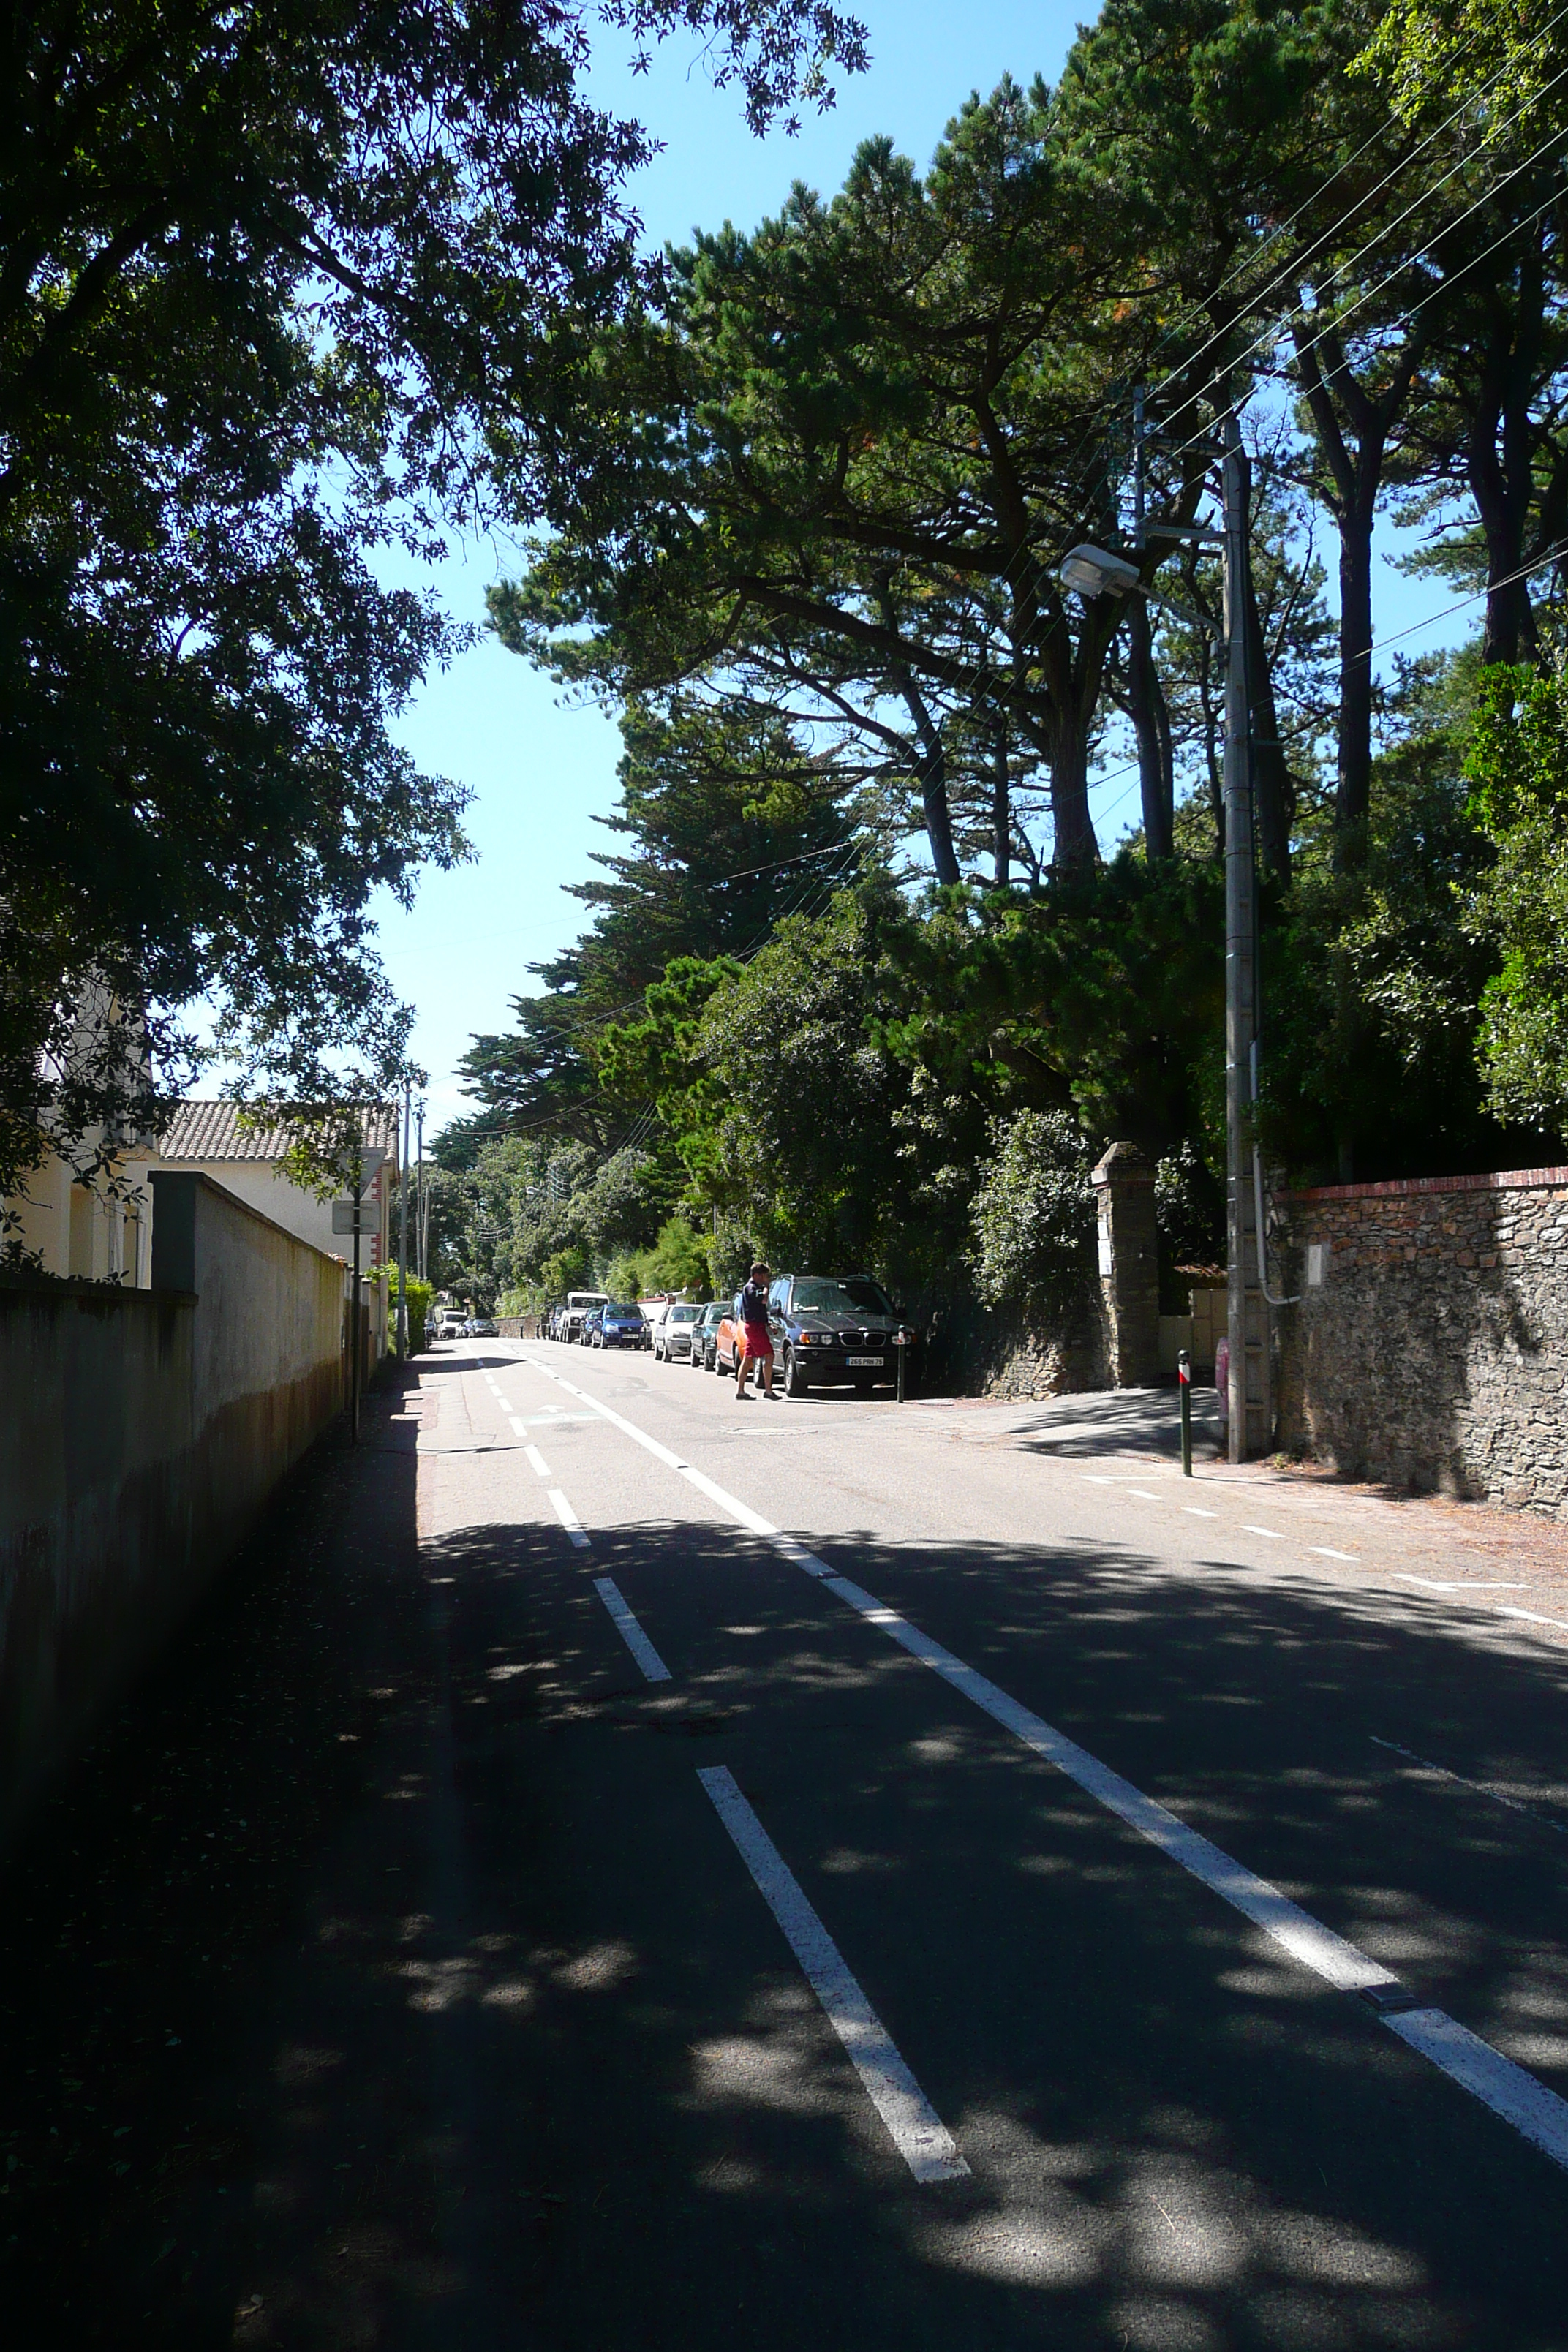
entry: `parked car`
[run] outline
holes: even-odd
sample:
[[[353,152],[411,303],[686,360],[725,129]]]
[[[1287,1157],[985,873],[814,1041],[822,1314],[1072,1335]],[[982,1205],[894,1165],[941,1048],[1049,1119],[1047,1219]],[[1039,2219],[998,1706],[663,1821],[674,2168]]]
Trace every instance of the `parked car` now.
[[[667,1299],[639,1301],[647,1330],[649,1347],[657,1357],[659,1351],[659,1336],[663,1323],[672,1302]]]
[[[588,1307],[582,1319],[579,1333],[580,1343],[585,1347],[592,1348],[599,1345],[602,1319],[605,1309],[602,1305]]]
[[[647,1328],[640,1307],[635,1303],[611,1303],[601,1310],[596,1329],[595,1344],[602,1349],[630,1347],[640,1349],[647,1342]]]
[[[863,1275],[840,1277],[804,1275],[777,1277],[770,1288],[770,1330],[785,1394],[797,1397],[820,1385],[847,1383],[862,1393],[898,1379],[898,1359],[894,1335],[904,1328],[899,1312],[878,1284]],[[911,1381],[915,1361],[912,1347],[906,1360],[906,1381]]]
[[[655,1357],[668,1363],[677,1361],[689,1355],[693,1332],[705,1309],[702,1303],[677,1302],[670,1304],[656,1332],[654,1345]]]
[[[572,1292],[567,1296],[560,1337],[569,1344],[581,1339],[584,1320],[590,1308],[609,1304],[607,1294],[593,1292]]]
[[[483,1318],[474,1318],[470,1326],[470,1336],[477,1338],[494,1338],[499,1336],[498,1326],[493,1319]]]
[[[717,1370],[716,1352],[719,1329],[729,1310],[724,1302],[715,1301],[704,1306],[700,1320],[693,1328],[689,1349],[689,1360],[692,1366],[711,1373]]]

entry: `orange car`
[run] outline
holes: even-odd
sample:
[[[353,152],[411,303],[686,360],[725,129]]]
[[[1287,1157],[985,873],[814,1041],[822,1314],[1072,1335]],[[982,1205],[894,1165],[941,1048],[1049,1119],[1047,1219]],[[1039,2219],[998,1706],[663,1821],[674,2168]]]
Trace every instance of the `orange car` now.
[[[743,1327],[739,1310],[739,1297],[731,1300],[723,1318],[720,1323],[714,1346],[714,1369],[717,1373],[738,1373],[740,1358],[743,1348]]]

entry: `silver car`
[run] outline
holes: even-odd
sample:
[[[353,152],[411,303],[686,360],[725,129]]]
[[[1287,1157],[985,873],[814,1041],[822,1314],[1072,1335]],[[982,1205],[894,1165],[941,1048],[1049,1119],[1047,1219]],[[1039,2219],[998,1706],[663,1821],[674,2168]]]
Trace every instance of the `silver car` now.
[[[671,1305],[656,1330],[654,1341],[654,1355],[666,1362],[690,1360],[693,1334],[705,1310],[701,1303],[677,1302]]]

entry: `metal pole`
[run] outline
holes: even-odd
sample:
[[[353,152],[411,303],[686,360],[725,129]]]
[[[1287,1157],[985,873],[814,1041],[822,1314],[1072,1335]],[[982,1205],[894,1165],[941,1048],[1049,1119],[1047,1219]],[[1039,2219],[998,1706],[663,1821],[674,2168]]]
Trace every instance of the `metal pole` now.
[[[418,1107],[416,1126],[417,1144],[417,1267],[419,1278],[427,1282],[426,1187],[425,1176],[423,1149],[423,1131],[425,1117],[425,1103],[423,1097]]]
[[[353,1230],[351,1326],[351,1444],[357,1445],[360,1434],[360,1398],[362,1376],[360,1305],[361,1243],[361,1208],[363,1169],[362,1138],[356,1127],[353,1140],[352,1190],[353,1202]]]
[[[411,1085],[405,1079],[400,1175],[399,1298],[398,1303],[397,1348],[400,1360],[407,1360],[409,1330],[406,1298],[408,1224],[409,1157],[411,1113]]]
[[[1178,1370],[1182,1474],[1187,1477],[1192,1477],[1191,1382],[1191,1367],[1188,1350],[1183,1349],[1178,1352]]]
[[[1234,1463],[1268,1452],[1272,1430],[1268,1330],[1251,1181],[1252,1124],[1251,1079],[1257,999],[1257,908],[1250,719],[1247,663],[1247,604],[1249,468],[1234,414],[1224,424],[1224,585],[1226,671],[1224,781],[1226,897],[1226,1055],[1227,1171],[1228,1453]]]

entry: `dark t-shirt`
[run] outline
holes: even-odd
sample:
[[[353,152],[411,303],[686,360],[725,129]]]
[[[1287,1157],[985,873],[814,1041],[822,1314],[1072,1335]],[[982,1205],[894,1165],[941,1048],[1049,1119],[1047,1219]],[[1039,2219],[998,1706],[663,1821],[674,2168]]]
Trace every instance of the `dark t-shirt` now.
[[[768,1293],[766,1288],[748,1281],[740,1295],[740,1309],[742,1321],[750,1325],[766,1325],[768,1320]]]

